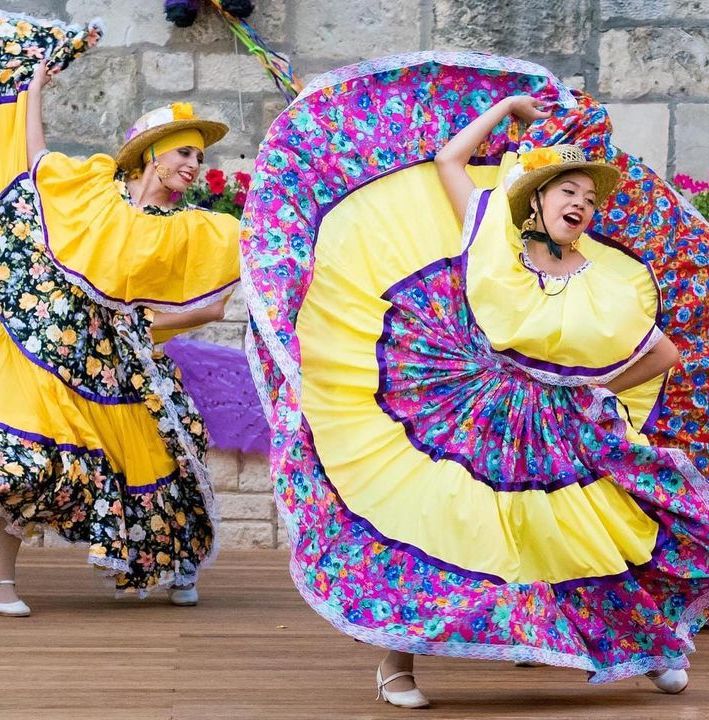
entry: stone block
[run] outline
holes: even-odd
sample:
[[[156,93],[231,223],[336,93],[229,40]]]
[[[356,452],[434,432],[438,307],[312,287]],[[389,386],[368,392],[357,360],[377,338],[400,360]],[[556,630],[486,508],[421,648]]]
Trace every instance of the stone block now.
[[[182,92],[192,90],[194,86],[194,60],[192,54],[187,52],[170,52],[148,51],[143,53],[141,67],[143,76],[148,85],[157,90],[169,92]]]
[[[227,92],[264,93],[275,92],[276,88],[271,76],[267,73],[256,57],[234,52],[227,53],[199,53],[197,60],[197,80],[199,90]]]
[[[584,75],[574,75],[572,76],[562,77],[561,80],[564,85],[571,89],[579,90],[584,91],[586,84]]]
[[[216,492],[234,491],[238,488],[239,466],[239,457],[238,452],[222,450],[215,448],[209,448],[207,459],[207,464]]]
[[[276,544],[277,548],[290,548],[290,544],[285,524],[279,514],[278,516],[277,527],[277,533]]]
[[[622,21],[638,23],[649,20],[688,19],[693,20],[709,17],[709,0],[600,0],[601,19],[605,22],[614,21]]]
[[[65,2],[61,0],[33,0],[29,8],[27,0],[3,0],[2,6],[2,10],[8,12],[28,14],[36,18],[41,18],[53,21],[56,20],[68,20],[64,11]]]
[[[134,55],[125,54],[118,56],[95,55],[90,58],[83,58],[57,77],[55,85],[47,90],[45,107],[52,110],[45,113],[47,137],[50,148],[54,139],[63,143],[75,143],[83,145],[93,151],[114,152],[122,142],[124,133],[140,113],[137,109],[136,97],[137,77],[137,61]]]
[[[684,29],[672,27],[645,27],[626,30],[610,30],[601,34],[599,54],[600,62],[598,85],[600,92],[613,99],[635,99],[658,95],[707,97],[709,93],[706,78],[709,61],[709,29]]]
[[[287,103],[280,97],[278,98],[264,100],[263,107],[262,134],[264,137],[273,122],[287,107]]]
[[[212,151],[215,155],[223,155],[255,157],[255,152],[259,139],[258,135],[261,125],[261,116],[260,103],[244,99],[240,105],[237,93],[228,93],[230,100],[202,100],[198,98],[192,99],[195,112],[201,117],[226,123],[231,131],[216,145]],[[208,151],[207,157],[209,162],[212,155]]]
[[[661,176],[665,178],[668,159],[668,148],[670,115],[668,105],[659,104],[610,104],[606,106],[613,125],[612,142],[621,149],[640,158]]]
[[[388,54],[418,50],[420,46],[420,2],[416,0],[354,0],[338,3],[324,3],[320,0],[299,0],[293,7],[294,17],[293,26],[295,55],[342,60],[375,57]]]
[[[506,0],[437,0],[433,7],[433,47],[448,49],[452,47],[523,57],[552,53],[568,55],[582,53],[591,34],[593,2],[589,0],[550,0],[521,3],[511,3]]]
[[[241,283],[239,284],[234,293],[228,301],[225,310],[225,320],[235,322],[247,323],[247,311],[243,295]]]
[[[270,476],[270,470],[268,458],[262,455],[254,453],[244,453],[238,483],[238,488],[240,492],[271,492],[273,488]]]
[[[224,520],[261,520],[273,522],[274,502],[272,494],[248,494],[222,493],[218,496],[219,507],[221,516]]]
[[[200,2],[200,9],[199,14],[194,24],[186,28],[182,28],[172,25],[172,33],[170,39],[170,44],[184,44],[193,47],[202,47],[216,43],[224,43],[233,42],[233,36],[219,13],[213,8],[209,2]]]
[[[675,170],[679,173],[686,173],[698,180],[709,181],[709,104],[678,104],[675,111]]]
[[[249,24],[258,30],[259,35],[265,39],[270,45],[287,43],[286,0],[269,0],[266,2],[256,2],[254,11],[248,19]]]
[[[237,521],[223,521],[219,527],[219,539],[221,548],[225,550],[234,549],[273,548],[275,544],[274,537],[274,528],[271,522]]]
[[[241,323],[229,321],[211,323],[184,334],[184,336],[196,340],[213,343],[219,345],[232,348],[243,349],[244,343],[245,325]]]
[[[106,31],[101,43],[101,47],[119,47],[143,43],[148,43],[164,46],[170,38],[174,26],[165,19],[162,2],[147,2],[143,0],[67,0],[66,10],[73,22],[84,23],[96,17],[101,17],[104,22]]]

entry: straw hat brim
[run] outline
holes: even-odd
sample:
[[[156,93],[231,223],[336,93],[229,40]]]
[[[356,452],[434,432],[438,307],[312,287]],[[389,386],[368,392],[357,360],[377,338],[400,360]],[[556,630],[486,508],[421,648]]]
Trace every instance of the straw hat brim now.
[[[219,122],[200,119],[185,119],[166,123],[144,131],[136,135],[123,145],[116,154],[116,163],[122,169],[128,171],[143,167],[143,161],[142,156],[145,150],[163,137],[176,131],[188,129],[198,129],[204,138],[205,148],[215,143],[225,136],[229,130],[228,126]]]
[[[521,227],[522,222],[531,215],[530,197],[535,190],[558,175],[574,170],[582,171],[593,179],[596,192],[596,205],[600,207],[615,188],[620,177],[620,170],[613,165],[583,161],[571,162],[549,165],[529,171],[513,182],[507,192],[513,221],[517,227]]]

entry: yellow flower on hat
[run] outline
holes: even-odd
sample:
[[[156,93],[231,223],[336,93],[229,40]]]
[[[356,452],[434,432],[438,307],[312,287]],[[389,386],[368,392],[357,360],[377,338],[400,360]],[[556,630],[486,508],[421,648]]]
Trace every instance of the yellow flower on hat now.
[[[186,120],[193,119],[194,115],[192,104],[190,103],[175,102],[171,104],[174,120]]]
[[[521,155],[519,161],[525,171],[526,172],[551,165],[561,164],[563,159],[559,153],[552,148],[537,148]]]

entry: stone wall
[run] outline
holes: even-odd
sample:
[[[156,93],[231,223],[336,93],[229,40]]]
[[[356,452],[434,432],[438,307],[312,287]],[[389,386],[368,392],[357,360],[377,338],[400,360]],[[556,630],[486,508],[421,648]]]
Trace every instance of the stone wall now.
[[[429,48],[466,48],[522,57],[543,63],[572,86],[587,89],[607,104],[615,126],[616,144],[640,156],[663,175],[685,172],[709,181],[709,0],[530,0],[523,4],[502,0],[255,0],[256,10],[249,22],[277,49],[289,54],[299,75],[306,80],[322,71],[366,57]],[[229,122],[233,132],[208,155],[208,163],[230,170],[251,168],[260,137],[285,104],[255,59],[234,52],[234,42],[218,16],[206,7],[192,28],[179,29],[164,21],[161,0],[0,0],[2,9],[81,22],[100,15],[108,28],[101,48],[63,74],[48,95],[48,142],[53,148],[79,154],[117,149],[122,131],[142,112],[173,100],[190,100],[201,115]],[[214,451],[210,458],[225,520],[222,529],[223,547],[275,547],[282,539],[274,511],[266,462],[261,456]],[[195,333],[202,339],[242,348],[245,323],[244,303],[236,296],[224,321]]]

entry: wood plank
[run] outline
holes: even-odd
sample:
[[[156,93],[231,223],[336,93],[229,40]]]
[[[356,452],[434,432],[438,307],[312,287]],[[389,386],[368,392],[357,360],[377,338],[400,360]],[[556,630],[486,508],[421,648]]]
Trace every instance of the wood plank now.
[[[702,720],[709,715],[709,633],[699,636],[688,690],[680,696],[664,696],[642,677],[598,687],[587,685],[583,672],[556,668],[524,669],[501,663],[430,657],[417,658],[417,680],[434,704],[428,711],[414,713],[375,702],[374,672],[382,651],[341,636],[306,606],[293,587],[287,571],[287,554],[277,551],[226,552],[202,577],[200,605],[195,608],[175,608],[162,595],[145,600],[115,599],[85,561],[84,552],[72,548],[27,548],[22,551],[18,577],[20,590],[33,609],[33,616],[25,619],[0,618],[1,720],[373,720],[418,717],[434,720],[478,718],[508,720]]]

